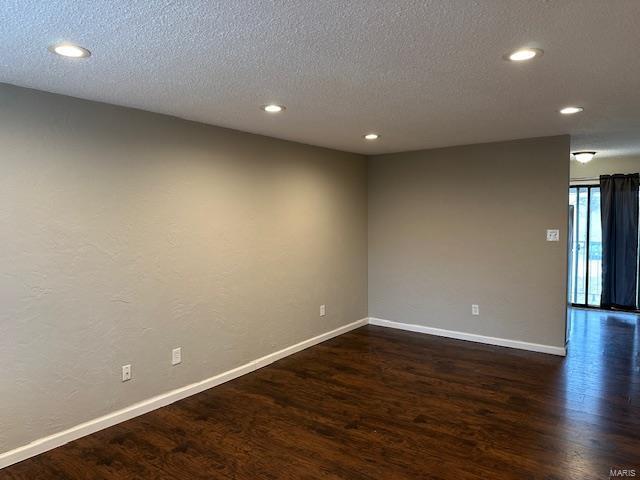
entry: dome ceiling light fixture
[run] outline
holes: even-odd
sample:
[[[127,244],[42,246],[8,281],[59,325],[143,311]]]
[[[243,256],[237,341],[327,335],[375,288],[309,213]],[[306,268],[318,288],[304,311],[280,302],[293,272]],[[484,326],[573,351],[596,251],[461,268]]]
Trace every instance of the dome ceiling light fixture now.
[[[591,161],[596,154],[596,152],[594,151],[577,151],[572,153],[576,160],[581,163],[587,163]]]

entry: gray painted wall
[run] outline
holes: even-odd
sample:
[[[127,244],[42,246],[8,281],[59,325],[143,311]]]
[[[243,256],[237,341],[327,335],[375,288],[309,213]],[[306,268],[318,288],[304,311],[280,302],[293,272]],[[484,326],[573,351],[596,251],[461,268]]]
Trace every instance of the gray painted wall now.
[[[366,158],[184,121],[179,119],[8,86],[0,84],[0,266],[0,366],[0,453],[149,397],[203,379],[298,342],[367,316],[367,235]],[[127,363],[133,364],[133,381],[120,383],[120,366]],[[183,364],[170,366],[172,347],[183,347]],[[327,317],[319,317],[319,304],[327,304]]]
[[[369,160],[369,316],[394,321],[554,346],[563,346],[566,309],[566,268],[569,166],[569,136],[552,137],[377,156]],[[560,228],[561,242],[546,242],[547,228]],[[480,304],[480,316],[471,316],[471,304]]]

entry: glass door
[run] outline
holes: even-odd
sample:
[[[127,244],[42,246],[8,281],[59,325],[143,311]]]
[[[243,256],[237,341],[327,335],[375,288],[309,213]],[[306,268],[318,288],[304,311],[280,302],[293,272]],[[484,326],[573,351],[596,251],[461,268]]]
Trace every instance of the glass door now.
[[[602,267],[601,221],[600,212],[600,188],[596,185],[570,187],[569,196],[569,204],[573,206],[571,249],[569,271],[569,300],[572,305],[596,307],[600,306]]]

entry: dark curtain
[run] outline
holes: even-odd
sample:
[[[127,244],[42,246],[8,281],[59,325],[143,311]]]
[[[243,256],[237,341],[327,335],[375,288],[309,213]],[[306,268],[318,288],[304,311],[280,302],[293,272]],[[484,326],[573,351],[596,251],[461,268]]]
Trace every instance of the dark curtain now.
[[[602,287],[601,306],[607,308],[614,307],[618,308],[635,309],[637,304],[636,292],[637,282],[638,228],[639,201],[638,196],[640,179],[639,174],[623,175],[600,175],[602,238]]]

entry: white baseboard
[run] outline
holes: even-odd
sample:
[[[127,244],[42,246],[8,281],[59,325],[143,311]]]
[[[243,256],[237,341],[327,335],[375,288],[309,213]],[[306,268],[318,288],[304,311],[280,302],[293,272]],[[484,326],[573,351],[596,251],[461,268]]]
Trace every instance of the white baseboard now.
[[[370,317],[346,325],[270,354],[233,369],[201,381],[159,395],[43,438],[4,453],[0,454],[0,469],[50,450],[82,437],[152,411],[254,371],[295,353],[368,324],[475,342],[564,356],[567,352],[565,348],[486,336],[398,322]]]
[[[0,469],[55,448],[82,437],[157,409],[254,371],[270,364],[278,360],[367,324],[369,319],[365,318],[306,340],[265,356],[233,369],[201,381],[155,396],[122,409],[78,425],[66,430],[39,439],[10,451],[0,454]]]
[[[566,356],[566,348],[507,339],[449,330],[412,324],[402,323],[391,321],[373,317],[369,317],[369,324],[427,334],[456,339],[519,349],[562,356]]]

